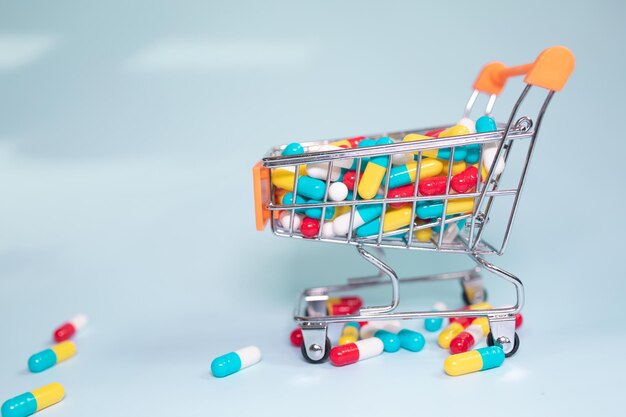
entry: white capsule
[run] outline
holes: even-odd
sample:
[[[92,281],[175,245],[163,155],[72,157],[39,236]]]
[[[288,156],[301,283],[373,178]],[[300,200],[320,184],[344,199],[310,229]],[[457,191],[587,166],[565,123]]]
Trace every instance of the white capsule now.
[[[291,211],[281,211],[279,219],[282,227],[284,230],[289,231],[291,219]],[[296,213],[293,219],[293,231],[299,231],[302,219],[302,215],[297,213]]]
[[[482,161],[483,165],[488,172],[490,171],[496,156],[497,155],[498,145],[497,143],[493,143],[489,144],[485,144],[483,147],[482,156]],[[495,167],[494,178],[498,175],[503,171],[505,167],[504,157],[504,151]]]
[[[392,155],[392,164],[395,166],[401,166],[413,161],[414,155],[411,153],[405,153],[403,154],[396,154]]]
[[[343,201],[347,198],[348,194],[348,187],[342,182],[336,182],[331,184],[329,188],[328,195],[329,199],[333,201]]]
[[[307,152],[317,152],[330,151],[343,150],[344,148],[332,145],[315,145],[307,148]],[[353,166],[354,161],[351,157],[350,159],[342,159],[333,161],[333,166],[342,168],[349,169]]]
[[[319,179],[325,181],[328,176],[328,163],[317,163],[315,164],[308,164],[306,167],[307,175],[313,178]],[[341,167],[333,166],[331,173],[330,180],[333,181],[337,181],[341,175]]]
[[[469,131],[470,135],[476,133],[475,124],[475,123],[472,119],[468,118],[462,118],[457,124],[457,125],[461,125],[467,127]]]
[[[370,338],[361,340],[354,342],[357,345],[359,354],[359,361],[371,358],[379,355],[384,351],[384,346],[383,341],[377,338],[371,337]]]
[[[250,346],[234,351],[239,357],[241,361],[241,369],[246,368],[259,362],[262,356],[259,348],[255,346]]]
[[[74,316],[69,322],[73,325],[76,331],[77,332],[83,328],[88,324],[88,319],[86,315],[82,314],[77,314],[79,315]]]
[[[392,333],[398,333],[402,328],[400,321],[396,320],[389,321],[371,321],[367,324],[361,327],[360,331],[360,335],[361,339],[365,339],[373,337],[375,333],[379,330],[384,330],[388,331]]]
[[[346,236],[349,230],[350,224],[351,211],[334,218],[333,225],[334,232],[336,236]],[[359,214],[358,209],[354,210],[354,223],[353,230],[366,223]]]
[[[322,237],[325,238],[331,238],[335,236],[334,232],[333,223],[334,222],[325,222],[322,228]]]
[[[468,333],[473,337],[474,341],[475,344],[479,343],[485,336],[482,328],[480,325],[472,324],[472,325],[468,326],[464,331]]]

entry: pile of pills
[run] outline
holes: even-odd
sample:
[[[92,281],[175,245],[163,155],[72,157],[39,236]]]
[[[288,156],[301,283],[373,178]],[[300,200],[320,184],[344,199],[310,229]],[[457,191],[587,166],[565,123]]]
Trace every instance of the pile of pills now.
[[[388,176],[388,198],[410,198],[414,196],[434,196],[434,200],[421,200],[414,205],[410,200],[389,203],[384,214],[382,204],[361,204],[356,206],[353,214],[350,205],[341,205],[311,208],[297,208],[293,216],[291,210],[280,211],[278,215],[279,224],[285,232],[297,233],[306,238],[324,238],[345,237],[352,230],[360,239],[378,235],[380,228],[388,236],[403,238],[407,233],[405,228],[415,221],[418,226],[430,223],[443,215],[444,200],[437,200],[436,196],[467,193],[475,190],[479,180],[485,181],[496,157],[498,144],[494,142],[482,145],[476,144],[421,151],[422,159],[417,161],[419,152],[358,158],[337,159],[331,163],[312,163],[299,166],[297,185],[295,167],[281,167],[272,170],[271,179],[275,191],[274,200],[279,205],[319,204],[333,202],[382,199]],[[422,135],[412,133],[405,136],[401,142],[408,142],[496,131],[496,121],[485,115],[475,122],[465,117],[452,127],[432,131]],[[325,145],[311,146],[306,149],[298,143],[290,143],[282,151],[283,156],[300,155],[305,153],[388,145],[395,141],[388,137],[376,138],[358,137]],[[460,216],[471,213],[474,207],[474,197],[448,199],[445,216]],[[465,224],[466,217],[445,225],[443,243],[452,242]],[[437,234],[441,232],[438,226],[415,229],[414,238],[421,242],[428,242]],[[495,175],[501,174],[505,166],[502,156],[494,168]],[[447,194],[449,172],[451,176]]]
[[[444,319],[440,318],[424,319],[424,329],[429,332],[440,332],[438,336],[438,345],[443,349],[449,350],[451,354],[444,362],[444,370],[447,375],[456,376],[499,367],[504,362],[505,354],[500,346],[489,346],[471,350],[474,346],[480,343],[489,333],[489,323],[487,317],[461,317],[450,319],[448,325],[442,330]],[[385,321],[348,322],[344,325],[337,345],[331,348],[329,359],[334,366],[344,366],[381,355],[383,352],[392,353],[402,349],[412,352],[419,352],[426,346],[426,341],[422,333],[402,327],[402,321],[394,320]],[[290,335],[291,344],[299,348],[303,342],[301,329],[297,328]],[[493,308],[489,303],[479,303],[463,308],[471,310],[483,310]],[[433,307],[433,311],[442,311],[447,309],[443,303],[436,303]],[[517,330],[522,323],[522,316],[518,313],[515,324]],[[348,299],[358,299],[358,297],[344,297]]]
[[[87,324],[88,320],[85,315],[81,314],[76,316],[56,329],[53,334],[53,339],[58,343],[49,348],[35,354],[28,359],[28,367],[31,372],[36,373],[42,372],[76,355],[76,346],[73,341],[69,340]],[[26,393],[19,395],[4,402],[1,408],[1,417],[26,417],[61,401],[65,395],[64,387],[60,383],[54,382]]]

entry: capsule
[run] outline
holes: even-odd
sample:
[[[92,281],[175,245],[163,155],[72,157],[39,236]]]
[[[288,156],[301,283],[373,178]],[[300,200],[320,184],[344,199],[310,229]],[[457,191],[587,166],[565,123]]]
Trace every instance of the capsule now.
[[[441,217],[443,214],[444,203],[439,200],[418,206],[416,210],[417,216],[422,219],[429,219]],[[458,214],[472,211],[474,206],[474,198],[459,198],[455,199],[449,199],[446,210],[446,215]]]
[[[361,339],[365,339],[373,337],[375,333],[379,330],[385,330],[394,333],[398,333],[402,328],[400,320],[391,320],[387,321],[379,320],[377,321],[370,321],[366,324],[361,327],[360,331],[360,335]]]
[[[459,317],[453,321],[439,334],[438,339],[439,346],[445,349],[448,349],[452,340],[460,333],[471,324],[474,318],[468,317]]]
[[[363,204],[361,205],[357,205],[354,211],[353,226],[353,230],[380,216],[382,212],[382,204]],[[346,236],[349,230],[350,225],[351,211],[343,214],[335,218],[333,222],[335,235],[340,236]]]
[[[489,332],[489,323],[487,317],[481,317],[474,319],[471,325],[452,339],[449,346],[451,353],[456,354],[469,351],[473,346],[481,341]]]
[[[356,179],[356,171],[354,170],[350,170],[346,172],[345,172],[341,180],[341,182],[347,186],[348,190],[354,190],[354,187]]]
[[[428,228],[419,229],[415,230],[414,235],[414,236],[418,241],[423,242],[428,242],[431,240],[433,233],[432,227],[428,227]],[[426,221],[417,218],[416,225],[421,226],[427,223]]]
[[[213,375],[218,378],[226,377],[250,366],[257,364],[261,359],[261,352],[259,348],[255,346],[249,346],[218,357],[213,360],[211,364],[211,370]]]
[[[45,350],[37,353],[31,356],[28,361],[29,370],[34,373],[42,372],[43,371],[74,356],[76,352],[76,345],[71,341],[64,341]]]
[[[294,142],[287,145],[286,145],[281,154],[283,156],[295,155],[299,155],[304,154],[304,149],[303,147],[300,143]]]
[[[414,184],[409,184],[403,186],[397,187],[389,190],[387,196],[389,198],[405,198],[414,196],[415,188]],[[406,202],[390,203],[387,205],[391,208],[412,207],[413,202]]]
[[[424,179],[419,182],[418,190],[420,194],[425,195],[423,196],[442,195],[446,193],[447,176],[435,176],[433,177]]]
[[[413,207],[403,207],[398,209],[389,209],[385,214],[383,225],[383,232],[385,233],[400,229],[409,225],[413,218]],[[356,229],[357,236],[364,237],[378,234],[380,227],[380,216],[372,221],[363,225]]]
[[[342,182],[335,182],[329,186],[328,198],[332,201],[344,201],[349,196],[350,192],[347,186]]]
[[[409,153],[401,154],[397,154],[393,155],[392,159],[393,165],[402,165],[413,160],[415,156],[419,155],[419,152],[411,152]],[[407,135],[403,138],[402,142],[409,142],[420,141],[424,140],[433,139],[432,137],[425,135],[421,135],[413,133]],[[437,149],[430,149],[422,151],[421,150],[422,156],[426,157],[437,158],[439,150]]]
[[[59,327],[54,331],[53,336],[54,340],[58,343],[65,341],[71,338],[79,331],[86,326],[88,322],[88,318],[83,314],[79,314],[70,319],[70,320]]]
[[[490,143],[483,145],[482,156],[482,163],[487,171],[491,170],[496,156],[499,144],[497,143]],[[495,120],[487,116],[483,116],[476,121],[476,131],[480,133],[496,131],[497,127]],[[504,170],[505,162],[502,154],[496,165],[494,173],[498,175]]]
[[[323,210],[320,206],[315,208],[311,208],[305,209],[305,216],[315,219],[321,219]],[[325,209],[324,216],[325,220],[329,220],[333,218],[335,213],[335,206],[330,206]],[[319,200],[310,200],[306,203],[311,204],[320,204],[323,202]]]
[[[425,340],[422,334],[418,332],[407,329],[403,329],[397,334],[400,340],[400,344],[401,348],[408,350],[412,352],[418,352],[422,350],[425,344]]]
[[[466,135],[470,133],[470,130],[466,126],[457,124],[457,125],[445,129],[439,133],[438,137],[443,138]],[[456,162],[462,161],[465,159],[467,152],[465,147],[456,147],[455,149],[453,161]],[[437,157],[441,159],[449,160],[451,153],[451,148],[446,148],[442,149],[439,149],[438,155]]]
[[[476,133],[475,123],[472,119],[465,117],[458,121],[456,125],[461,125],[467,128],[469,134],[473,134]]]
[[[452,165],[452,174],[453,176],[459,174],[464,171],[467,167],[466,163],[464,161],[460,161],[458,162],[454,162]],[[443,167],[442,171],[445,176],[446,174],[446,179],[450,169],[450,165],[448,161],[446,160],[444,161],[443,162]]]
[[[383,343],[383,348],[385,352],[393,353],[398,351],[401,346],[400,340],[397,334],[383,329],[379,329],[374,333],[374,337],[380,339]]]
[[[293,191],[293,188],[295,176],[295,167],[291,166],[290,167],[286,167],[274,169],[271,172],[271,181],[274,186],[289,191]],[[299,176],[307,176],[306,168],[304,165],[301,165],[299,171]]]
[[[325,181],[328,177],[329,167],[329,163],[315,163],[306,165],[306,172],[308,176],[317,179]],[[330,181],[338,181],[342,174],[342,168],[334,164],[331,170]]]
[[[358,185],[358,193],[361,198],[368,200],[375,197],[387,171],[389,160],[389,156],[377,156],[370,159],[362,176]],[[392,144],[393,140],[387,137],[382,137],[376,143],[376,145],[385,145]]]
[[[501,366],[505,359],[505,355],[502,349],[498,346],[491,346],[449,356],[444,362],[444,371],[451,376],[457,376],[479,371],[495,368]]]
[[[359,340],[359,332],[361,325],[357,322],[349,322],[345,324],[338,342],[339,345],[344,345],[349,343],[353,343]]]
[[[361,298],[357,296],[346,296],[341,298],[337,297],[332,297],[327,300],[327,310],[330,315],[347,315],[355,313],[359,311],[363,304],[363,302]]]
[[[450,185],[453,190],[459,193],[464,193],[468,191],[472,188],[476,186],[478,177],[478,169],[473,166],[469,166],[463,171],[453,176],[451,179]]]
[[[307,203],[307,200],[302,197],[298,195],[296,196],[295,203],[293,201],[293,192],[288,192],[283,195],[281,202],[281,205],[289,205],[296,204],[298,205]],[[298,213],[304,213],[306,209],[296,209],[295,212]]]
[[[15,397],[4,402],[1,408],[1,413],[2,417],[25,417],[33,414],[59,402],[64,398],[65,392],[64,387],[60,384],[55,382]]]
[[[424,320],[424,326],[427,331],[432,332],[439,331],[443,323],[443,318],[439,317],[437,318],[429,318]],[[436,312],[443,311],[447,310],[447,306],[442,302],[438,302],[433,305],[432,310]],[[430,228],[426,230],[431,230]]]
[[[371,358],[380,355],[384,349],[384,345],[381,339],[374,337],[360,340],[353,343],[337,346],[331,349],[329,357],[332,364],[336,366],[342,366],[355,363],[359,361]]]
[[[389,188],[394,188],[412,183],[416,181],[417,162],[409,162],[408,164],[392,167],[390,171]],[[438,175],[443,170],[443,163],[436,159],[427,158],[421,161],[420,170],[420,179]]]
[[[290,335],[290,341],[292,345],[296,347],[300,347],[301,346],[303,341],[303,337],[302,332],[300,328],[295,328]]]
[[[296,213],[293,219],[293,225],[291,222],[291,211],[287,210],[280,212],[279,218],[281,226],[284,230],[289,231],[291,224],[294,232],[300,230],[300,226],[302,221],[303,215]]]

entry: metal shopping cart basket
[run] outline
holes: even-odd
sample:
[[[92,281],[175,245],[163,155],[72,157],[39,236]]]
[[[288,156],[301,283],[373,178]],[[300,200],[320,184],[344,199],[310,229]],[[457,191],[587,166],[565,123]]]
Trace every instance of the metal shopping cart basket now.
[[[515,314],[521,311],[524,303],[524,288],[519,278],[487,261],[483,256],[491,254],[502,255],[506,248],[543,116],[555,92],[562,89],[574,67],[574,57],[566,47],[556,46],[544,50],[533,63],[512,67],[496,62],[485,65],[474,84],[474,90],[465,108],[464,121],[469,116],[480,93],[489,95],[485,115],[491,114],[495,101],[509,77],[524,75],[525,87],[513,107],[506,123],[495,125],[492,130],[428,138],[419,136],[442,128],[419,129],[366,136],[371,140],[378,140],[375,146],[353,147],[357,140],[349,138],[303,143],[301,151],[290,155],[286,146],[274,147],[254,168],[256,227],[262,231],[269,220],[274,235],[297,239],[308,238],[314,241],[354,245],[361,257],[378,269],[378,276],[349,279],[347,284],[305,289],[300,296],[293,317],[303,332],[302,354],[311,363],[323,362],[328,358],[330,347],[327,332],[329,324],[356,321],[487,316],[491,333],[487,343],[499,343],[508,357],[517,351],[519,340],[515,331]],[[494,309],[430,311],[398,311],[401,283],[446,280],[460,280],[467,304],[477,303],[486,299],[481,277],[483,268],[514,285],[517,300],[513,306]],[[383,247],[462,254],[469,256],[478,266],[467,271],[401,279],[382,257]],[[326,310],[330,293],[358,290],[370,286],[390,286],[392,295],[389,305],[363,307],[349,315],[332,315]],[[455,156],[471,151],[479,154],[474,172],[477,177],[472,187],[456,187],[455,167],[461,163]],[[509,201],[503,222],[505,229],[496,245],[486,242],[483,235],[493,222],[490,218],[495,201],[505,198]],[[517,118],[519,109],[533,86],[549,90],[534,119],[527,116]],[[511,187],[501,187],[502,176],[509,166],[513,144],[525,143],[520,169]],[[331,187],[350,168],[355,174],[347,198],[337,197]],[[439,191],[428,190],[429,168],[435,161],[443,165],[443,178],[439,178]],[[303,222],[301,212],[316,213],[319,220]],[[390,194],[399,183],[409,186],[410,192]],[[375,196],[360,190],[372,189],[372,180],[378,189]],[[373,220],[364,215],[373,210],[378,214]],[[456,234],[446,233],[456,226]],[[312,180],[317,188],[311,192]],[[317,179],[310,180],[313,171]],[[344,216],[340,228],[339,216]]]

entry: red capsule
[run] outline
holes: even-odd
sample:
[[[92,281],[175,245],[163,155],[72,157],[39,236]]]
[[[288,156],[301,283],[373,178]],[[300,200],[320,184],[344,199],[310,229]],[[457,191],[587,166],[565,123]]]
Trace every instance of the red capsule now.
[[[475,343],[474,337],[467,331],[463,331],[456,336],[450,343],[450,350],[452,354],[463,353],[461,352],[466,352],[472,348]]]
[[[350,306],[353,310],[358,310],[362,307],[363,303],[362,299],[360,297],[356,296],[348,296],[344,297],[341,297],[341,304],[345,304]]]
[[[306,238],[312,238],[316,237],[320,229],[320,224],[318,220],[309,217],[305,217],[302,221],[300,228],[302,235]]]
[[[351,144],[351,148],[357,148],[360,141],[366,138],[365,136],[357,136],[359,137],[350,138],[346,140]]]
[[[389,190],[388,195],[389,198],[401,198],[412,197],[414,194],[414,184],[409,184],[403,186],[397,187]],[[410,206],[414,203],[410,202],[401,202],[397,203],[389,203],[390,208],[399,208],[407,206]]]
[[[303,339],[302,332],[300,328],[296,328],[291,334],[290,337],[291,344],[296,347],[300,347],[303,341]]]
[[[455,191],[459,193],[465,193],[476,185],[478,176],[478,172],[477,168],[473,166],[469,166],[468,168],[456,175],[451,178],[451,188]]]
[[[438,176],[422,179],[419,183],[418,190],[421,195],[427,196],[445,194],[446,188],[447,177],[443,176]]]
[[[333,316],[348,315],[352,314],[353,310],[351,306],[344,304],[339,303],[335,304],[331,304],[329,314]]]
[[[359,358],[359,351],[358,346],[354,343],[349,343],[343,345],[337,346],[331,349],[329,357],[332,364],[336,366],[341,366],[351,364],[358,362]]]
[[[65,323],[65,324],[56,329],[53,335],[55,341],[59,343],[68,340],[76,333],[76,329],[74,325],[70,323]]]
[[[348,187],[348,190],[354,190],[354,186],[356,178],[356,171],[351,170],[344,173],[344,175],[341,181],[342,182]]]
[[[449,319],[449,323],[457,322],[458,323],[465,328],[467,328],[476,317],[452,317]]]
[[[523,317],[520,312],[515,316],[515,327],[516,329],[520,327],[523,323]]]
[[[447,128],[440,128],[442,129],[437,129],[429,131],[430,132],[425,133],[425,136],[429,136],[431,137],[438,138],[440,133],[444,131]]]

